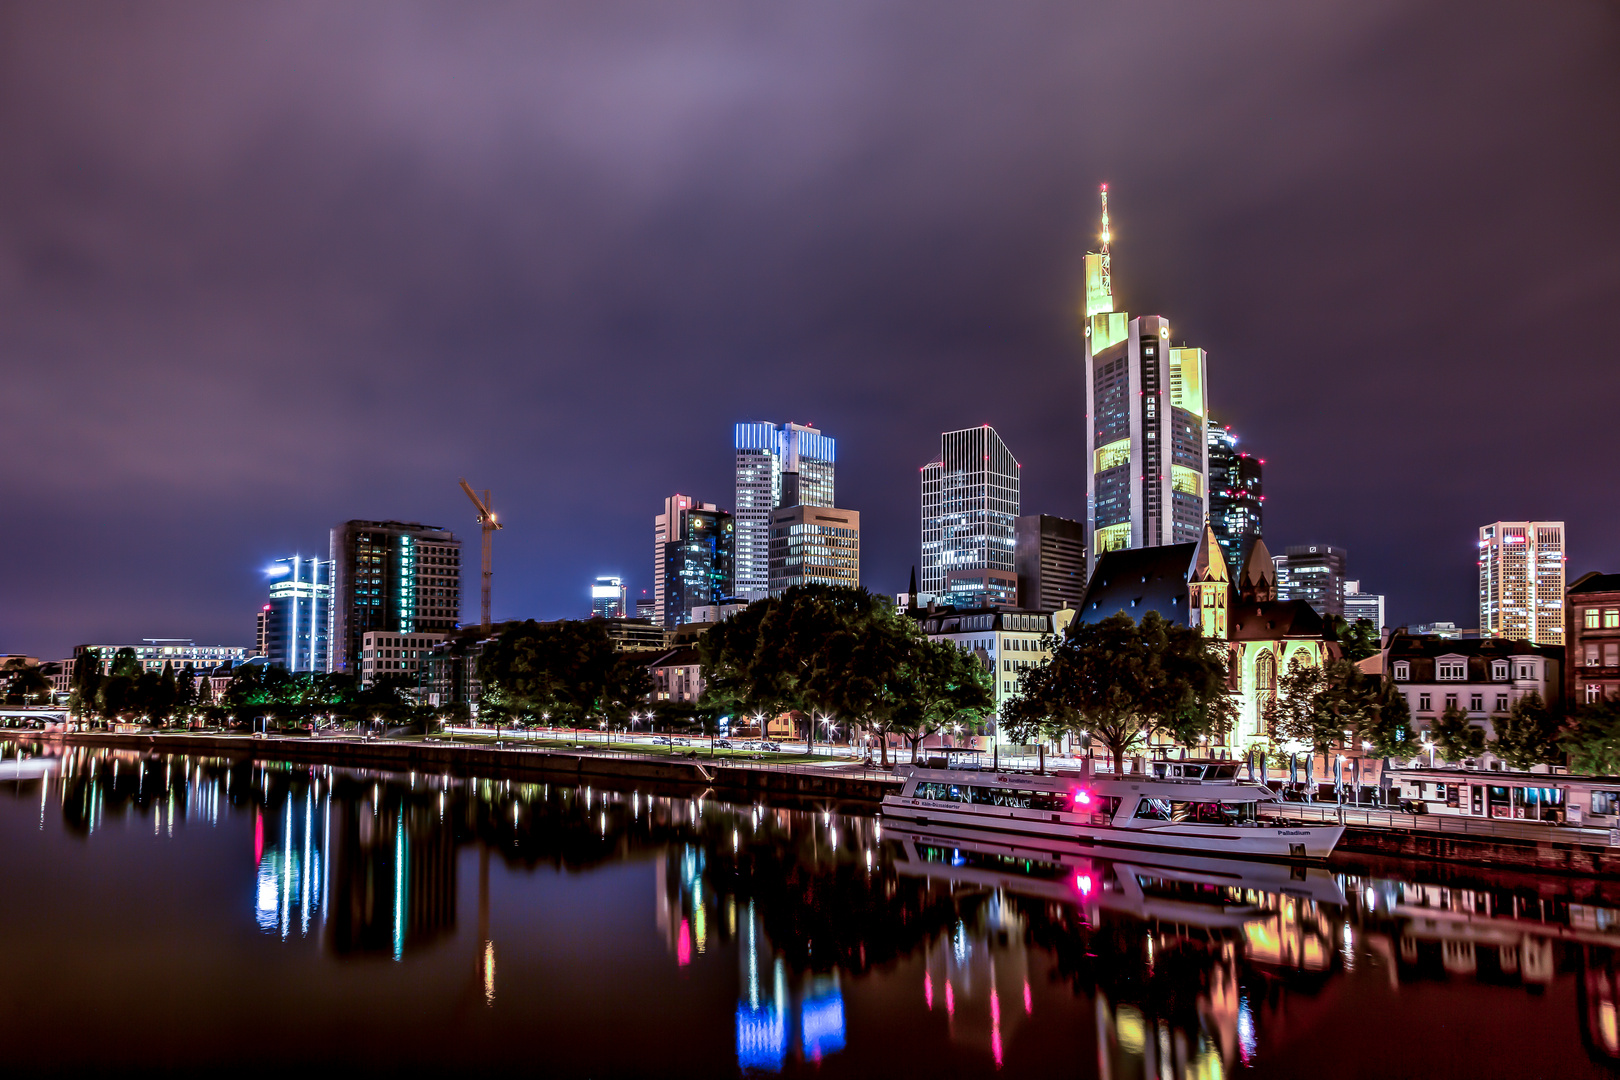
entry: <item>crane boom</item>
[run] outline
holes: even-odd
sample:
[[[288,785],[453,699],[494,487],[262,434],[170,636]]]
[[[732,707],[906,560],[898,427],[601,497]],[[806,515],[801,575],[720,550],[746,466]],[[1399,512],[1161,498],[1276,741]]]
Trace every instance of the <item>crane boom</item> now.
[[[486,488],[482,493],[482,499],[463,477],[459,482],[461,487],[477,509],[477,520],[481,527],[482,539],[481,623],[482,633],[486,636],[490,633],[491,625],[492,533],[504,527],[497,520],[492,508],[490,491]]]

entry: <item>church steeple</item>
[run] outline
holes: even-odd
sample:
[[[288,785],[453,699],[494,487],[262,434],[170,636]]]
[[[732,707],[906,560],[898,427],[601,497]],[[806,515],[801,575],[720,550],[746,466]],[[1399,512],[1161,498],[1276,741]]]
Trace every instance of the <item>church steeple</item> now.
[[[1211,526],[1206,519],[1205,529],[1196,549],[1188,577],[1189,597],[1189,611],[1193,624],[1201,628],[1206,638],[1225,641],[1228,636],[1228,616],[1232,594],[1229,572],[1226,565],[1224,555]]]
[[[1262,539],[1256,537],[1251,548],[1239,585],[1239,594],[1243,600],[1261,602],[1275,599],[1275,570],[1271,556]]]

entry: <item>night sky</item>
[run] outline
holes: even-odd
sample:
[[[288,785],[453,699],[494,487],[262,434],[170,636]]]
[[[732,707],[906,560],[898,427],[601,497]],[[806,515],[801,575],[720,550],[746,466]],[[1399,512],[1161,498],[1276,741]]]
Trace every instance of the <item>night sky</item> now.
[[[326,551],[328,528],[349,517],[420,519],[477,539],[459,476],[496,496],[496,618],[583,616],[592,575],[617,572],[650,589],[652,516],[673,491],[731,505],[731,424],[742,419],[812,422],[839,440],[839,503],[863,513],[863,582],[879,593],[903,590],[918,551],[918,476],[944,429],[992,423],[1023,464],[1025,511],[1082,517],[1084,497],[1079,267],[1097,232],[1096,185],[1111,185],[1116,296],[1126,311],[1168,316],[1178,337],[1207,348],[1212,408],[1266,464],[1266,542],[1343,544],[1363,588],[1390,594],[1390,620],[1477,623],[1475,529],[1499,517],[1567,520],[1571,573],[1620,570],[1614,419],[1620,396],[1620,8],[1611,3],[950,3],[208,3],[9,4],[0,9],[0,431],[5,460],[0,649],[58,659],[81,641],[167,636],[250,645],[268,561]],[[476,573],[467,574],[463,616],[476,619]]]

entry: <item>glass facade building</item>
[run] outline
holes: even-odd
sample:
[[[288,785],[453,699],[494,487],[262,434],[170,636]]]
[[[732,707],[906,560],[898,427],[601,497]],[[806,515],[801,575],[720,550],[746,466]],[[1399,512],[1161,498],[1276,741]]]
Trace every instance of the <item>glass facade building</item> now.
[[[736,596],[748,600],[761,599],[769,593],[769,572],[771,515],[775,509],[798,505],[828,507],[835,506],[835,440],[810,427],[793,423],[745,422],[734,425],[735,464]]]
[[[275,561],[270,568],[269,602],[264,619],[264,653],[270,666],[282,667],[290,672],[327,672],[329,662],[329,640],[333,591],[333,568],[330,560],[294,556]]]
[[[1209,521],[1225,559],[1231,580],[1239,581],[1254,540],[1263,535],[1263,494],[1262,471],[1264,461],[1237,449],[1239,440],[1228,427],[1210,425],[1208,431]]]
[[[1565,644],[1565,523],[1550,521],[1500,521],[1480,528],[1478,562],[1481,636],[1520,639],[1544,645]]]
[[[921,591],[958,607],[1011,607],[1017,605],[1016,522],[1021,508],[1020,467],[996,432],[987,425],[942,434],[940,457],[921,468]]]
[[[390,634],[447,633],[455,629],[459,621],[460,573],[460,542],[451,531],[418,523],[352,520],[331,530],[333,594],[329,670],[360,676],[364,635],[369,631]]]
[[[1344,594],[1347,553],[1342,547],[1320,544],[1288,546],[1284,555],[1274,557],[1277,598],[1281,600],[1304,600],[1320,616],[1344,615]]]
[[[1114,308],[1105,201],[1103,250],[1085,255],[1086,279],[1083,324],[1087,418],[1087,528],[1091,566],[1104,551],[1196,542],[1202,539],[1210,484],[1207,456],[1206,354],[1203,349],[1173,345],[1169,321],[1159,316],[1132,317]]]
[[[616,576],[600,576],[595,579],[592,589],[592,616],[604,618],[622,618],[626,617],[627,590],[621,578]]]
[[[693,621],[693,608],[718,604],[735,595],[735,522],[732,515],[708,503],[698,504],[690,497],[677,495],[665,500],[665,512],[655,519],[655,623],[669,628]]]

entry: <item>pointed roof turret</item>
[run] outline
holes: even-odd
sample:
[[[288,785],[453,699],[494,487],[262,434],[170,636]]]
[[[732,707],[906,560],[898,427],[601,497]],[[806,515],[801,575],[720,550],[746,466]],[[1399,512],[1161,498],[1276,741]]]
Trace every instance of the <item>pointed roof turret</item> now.
[[[1245,600],[1266,601],[1275,599],[1275,570],[1271,556],[1262,539],[1256,536],[1246,561],[1240,583],[1240,593]]]
[[[1195,552],[1188,580],[1190,584],[1213,582],[1225,584],[1230,582],[1230,575],[1225,560],[1224,554],[1208,520]]]

